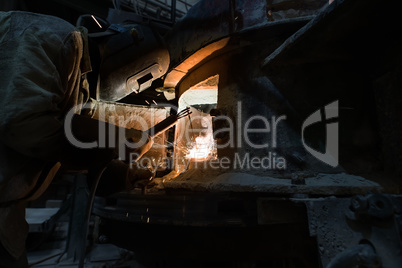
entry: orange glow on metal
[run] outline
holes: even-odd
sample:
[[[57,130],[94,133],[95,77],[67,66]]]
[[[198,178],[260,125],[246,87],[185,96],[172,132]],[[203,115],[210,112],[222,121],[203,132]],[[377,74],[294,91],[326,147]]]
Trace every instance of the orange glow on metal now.
[[[204,161],[209,160],[216,159],[217,151],[214,139],[213,139],[212,135],[208,135],[206,136],[199,136],[195,138],[195,142],[194,143],[189,146],[191,147],[187,150],[186,157],[187,159],[191,159],[197,161]]]

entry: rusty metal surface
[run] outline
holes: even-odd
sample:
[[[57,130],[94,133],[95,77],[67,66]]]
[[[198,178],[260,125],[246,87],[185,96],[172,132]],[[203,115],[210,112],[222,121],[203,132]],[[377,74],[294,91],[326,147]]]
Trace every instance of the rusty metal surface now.
[[[243,172],[233,173],[235,172],[223,172],[218,170],[192,169],[177,176],[175,171],[164,177],[164,182],[159,185],[159,188],[172,191],[185,190],[197,192],[255,192],[285,195],[298,194],[307,194],[324,196],[339,195],[347,195],[364,194],[368,192],[382,192],[383,190],[379,184],[365,179],[361,177],[343,173],[337,174],[321,174],[314,176],[305,176],[305,185],[292,184],[291,178],[277,178],[266,176],[258,176]]]
[[[309,220],[310,232],[312,236],[316,237],[323,266],[326,267],[337,255],[342,253],[351,248],[360,244],[369,244],[373,246],[382,263],[382,267],[387,268],[401,267],[402,263],[402,259],[400,255],[401,246],[400,239],[400,219],[399,215],[401,207],[401,196],[382,196],[391,200],[389,204],[385,204],[376,210],[388,210],[390,205],[393,212],[385,217],[369,216],[354,220],[347,216],[352,213],[351,208],[354,198],[332,198],[312,199],[306,202]],[[371,266],[375,268],[380,266]]]

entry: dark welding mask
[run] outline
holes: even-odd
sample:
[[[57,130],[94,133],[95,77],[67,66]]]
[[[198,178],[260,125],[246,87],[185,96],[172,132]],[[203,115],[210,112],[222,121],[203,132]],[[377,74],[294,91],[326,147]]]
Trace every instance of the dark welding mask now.
[[[100,45],[100,55],[96,56],[101,58],[99,70],[95,71],[99,74],[98,82],[96,88],[96,99],[106,101],[117,101],[132,93],[139,93],[150,87],[153,81],[164,75],[167,71],[170,62],[169,53],[160,35],[148,25],[123,22],[116,24],[111,24],[101,18],[90,15],[81,15],[77,22],[77,26],[82,26],[88,29],[90,38]]]
[[[101,56],[102,58],[99,73],[99,80],[97,90],[97,99],[105,101],[117,101],[134,92],[139,93],[150,87],[153,81],[159,78],[165,74],[168,68],[170,59],[168,51],[159,35],[148,26],[135,24],[117,25],[113,24],[109,26],[108,31],[115,31],[116,33],[109,36],[102,47]]]
[[[105,101],[117,101],[134,92],[139,93],[150,87],[153,81],[159,78],[165,74],[169,65],[169,52],[165,47],[161,38],[148,26],[135,24],[125,25],[115,25],[111,24],[108,30],[116,33],[109,36],[102,47],[101,53],[102,57],[99,73],[99,80],[97,90],[97,99]]]

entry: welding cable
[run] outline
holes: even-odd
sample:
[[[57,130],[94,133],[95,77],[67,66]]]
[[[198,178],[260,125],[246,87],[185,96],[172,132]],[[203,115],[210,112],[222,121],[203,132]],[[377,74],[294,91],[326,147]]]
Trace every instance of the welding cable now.
[[[103,165],[102,165],[97,174],[95,177],[95,180],[92,185],[89,199],[87,205],[85,217],[84,228],[84,233],[82,239],[81,246],[82,244],[81,252],[79,263],[78,267],[83,268],[84,268],[85,259],[86,255],[86,244],[89,226],[90,218],[92,211],[93,204],[97,188],[99,184],[101,178],[103,174],[107,167],[113,160],[112,160]]]

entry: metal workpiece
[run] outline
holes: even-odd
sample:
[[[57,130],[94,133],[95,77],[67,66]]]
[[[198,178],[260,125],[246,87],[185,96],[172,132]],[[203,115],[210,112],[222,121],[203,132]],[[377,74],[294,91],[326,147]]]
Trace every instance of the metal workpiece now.
[[[313,8],[312,7],[311,12],[289,16],[284,16],[273,21],[268,20],[267,9],[267,3],[258,0],[254,1],[237,1],[227,0],[218,2],[209,0],[199,1],[180,21],[179,20],[165,38],[170,55],[171,63],[168,71],[164,80],[164,87],[177,87],[183,78],[189,74],[198,66],[219,55],[242,47],[246,47],[257,42],[266,41],[278,38],[283,41],[309,22],[319,11],[325,4],[323,0],[311,1],[319,4]],[[274,40],[270,46],[274,47],[266,49],[265,56],[269,54],[281,44]],[[277,8],[277,3],[273,3],[279,14],[284,10],[292,9],[289,7],[285,7]]]
[[[308,197],[299,195],[295,197],[272,197],[263,194],[239,193],[200,193],[182,192],[181,194],[125,195],[119,194],[107,199],[96,198],[94,213],[102,218],[102,223],[99,227],[99,236],[111,238],[113,243],[142,252],[146,248],[163,248],[165,244],[159,245],[151,240],[140,240],[142,231],[151,233],[161,241],[170,241],[172,248],[168,250],[171,257],[185,256],[188,251],[179,244],[192,239],[201,241],[200,233],[205,237],[212,235],[216,244],[208,246],[201,244],[197,247],[199,251],[194,251],[185,258],[230,258],[234,260],[238,258],[250,258],[249,251],[242,242],[246,242],[255,251],[252,258],[266,260],[275,257],[273,245],[279,245],[284,251],[279,256],[296,259],[308,267],[344,268],[356,266],[394,268],[401,267],[402,261],[400,254],[401,247],[399,230],[401,225],[399,217],[402,200],[400,196],[381,195],[390,201],[395,209],[393,214],[381,218],[375,217],[355,220],[349,219],[347,215],[352,209],[352,205],[356,197]],[[153,250],[151,255],[157,258],[166,257],[166,250]],[[128,244],[126,238],[128,233],[142,242]],[[241,255],[232,255],[238,250],[244,250]],[[227,245],[219,249],[214,246],[223,244]],[[238,248],[228,247],[228,241]],[[261,254],[263,249],[272,251]],[[229,238],[226,234],[236,232]],[[303,259],[302,254],[310,254]],[[173,236],[178,241],[172,242]]]
[[[214,193],[199,193],[183,192],[174,194],[124,195],[120,194],[108,199],[95,199],[94,213],[102,218],[102,222],[99,227],[99,237],[110,237],[112,243],[134,250],[154,259],[181,260],[195,260],[199,259],[219,261],[268,261],[279,256],[288,257],[302,263],[307,267],[309,263],[315,263],[316,250],[313,238],[309,237],[306,215],[306,208],[304,204],[294,203],[288,199],[276,198],[267,198],[252,194]],[[269,212],[281,212],[273,214]],[[127,237],[133,238],[127,241]]]
[[[377,14],[374,1],[348,0],[338,1],[331,5],[315,5],[308,11],[302,10],[292,18],[289,6],[294,1],[200,1],[166,36],[170,57],[170,66],[161,89],[172,95],[182,107],[188,106],[212,126],[212,135],[228,126],[216,119],[222,115],[228,117],[240,131],[249,118],[256,115],[266,118],[283,118],[273,147],[259,149],[241,143],[241,131],[235,134],[236,145],[229,148],[217,148],[212,157],[191,160],[189,165],[175,165],[171,173],[155,180],[141,193],[120,194],[105,199],[97,198],[93,212],[103,219],[103,234],[119,244],[135,249],[142,246],[125,240],[128,234],[142,241],[147,236],[136,233],[131,229],[151,232],[158,241],[173,241],[178,244],[168,251],[173,256],[216,256],[217,252],[226,258],[236,258],[246,242],[257,252],[253,258],[296,258],[307,267],[352,267],[356,265],[391,268],[402,267],[401,250],[400,219],[401,197],[384,193],[398,193],[398,187],[384,187],[386,175],[382,173],[382,150],[391,147],[389,141],[380,137],[383,130],[393,124],[386,116],[393,116],[392,110],[387,110],[382,99],[373,98],[374,85],[383,82],[376,93],[389,100],[387,93],[388,85],[396,91],[394,70],[386,66],[401,66],[387,61],[397,49],[387,50],[387,44],[396,41],[389,33],[398,29],[396,17],[385,19],[387,12]],[[329,132],[328,124],[339,124],[339,163],[334,167],[315,157],[305,149],[307,143],[325,151],[329,141],[322,138]],[[227,168],[211,166],[215,158],[227,158],[234,164],[238,156],[265,158],[271,165],[264,168],[250,168],[237,161],[237,166]],[[188,143],[197,143],[197,136],[180,142],[177,132],[186,129],[186,125],[203,125],[189,117],[176,126],[174,154],[188,158]],[[314,113],[329,120],[320,120],[322,124],[311,131],[306,143],[303,138],[304,122]],[[206,242],[199,251],[188,252],[187,246],[190,237],[203,242],[204,237],[213,237],[214,243]],[[255,144],[273,144],[273,136],[252,134],[250,140]],[[162,245],[148,239],[145,248],[151,248],[155,254],[167,254]],[[224,246],[219,250],[215,245],[226,245],[228,240],[239,248],[231,252]],[[286,158],[286,169],[274,168],[280,157]],[[214,142],[224,144],[229,137],[221,133]],[[385,119],[379,124],[376,120],[376,107]],[[396,145],[392,155],[396,156],[390,163],[398,161],[400,154]],[[372,51],[376,51],[378,44],[384,53],[372,58]],[[329,103],[339,105],[335,116]],[[372,38],[372,32],[379,34],[385,41]],[[390,74],[384,78],[378,77],[383,71]],[[229,238],[221,234],[242,234]],[[400,142],[395,133],[391,133],[395,142]],[[312,258],[307,261],[300,255]],[[391,103],[398,104],[398,97]]]
[[[233,197],[229,194],[192,194],[186,193],[170,195],[171,194],[146,194],[148,195],[119,193],[107,198],[96,197],[94,207],[93,213],[105,219],[122,221],[137,224],[176,226],[223,226],[227,225],[234,226],[245,226],[251,223],[255,223],[255,217],[256,206],[253,199],[242,199],[237,197]]]
[[[327,266],[327,268],[343,268],[360,266],[378,268],[382,267],[381,261],[371,245],[367,244],[362,244],[349,248],[335,257]]]
[[[309,227],[311,236],[316,237],[321,261],[323,266],[328,268],[343,267],[355,267],[355,265],[360,265],[364,267],[376,267],[393,268],[402,267],[400,227],[400,219],[399,215],[402,202],[401,196],[396,196],[381,194],[371,194],[364,196],[357,196],[349,198],[338,198],[334,197],[315,199],[311,199],[305,202],[307,208]],[[359,217],[353,217],[350,215],[359,215]]]
[[[363,220],[368,218],[385,219],[390,217],[394,215],[394,213],[398,211],[392,200],[388,195],[380,194],[371,194],[364,196],[356,196],[352,198],[350,203],[350,207],[346,214],[349,219],[354,220]]]
[[[306,1],[298,1],[296,9],[294,1],[263,1],[257,0],[247,1],[239,0],[235,1],[231,0],[218,1],[208,0],[203,0],[194,5],[181,20],[176,23],[167,37],[167,41],[172,61],[172,66],[174,67],[199,49],[226,37],[243,33],[256,28],[264,28],[265,26],[279,24],[288,20],[296,20],[304,18],[310,20],[314,15],[318,14],[321,9],[326,6],[327,2],[322,0]],[[273,12],[275,16],[274,20],[269,19],[269,12]],[[297,9],[298,14],[287,14],[285,13]]]

